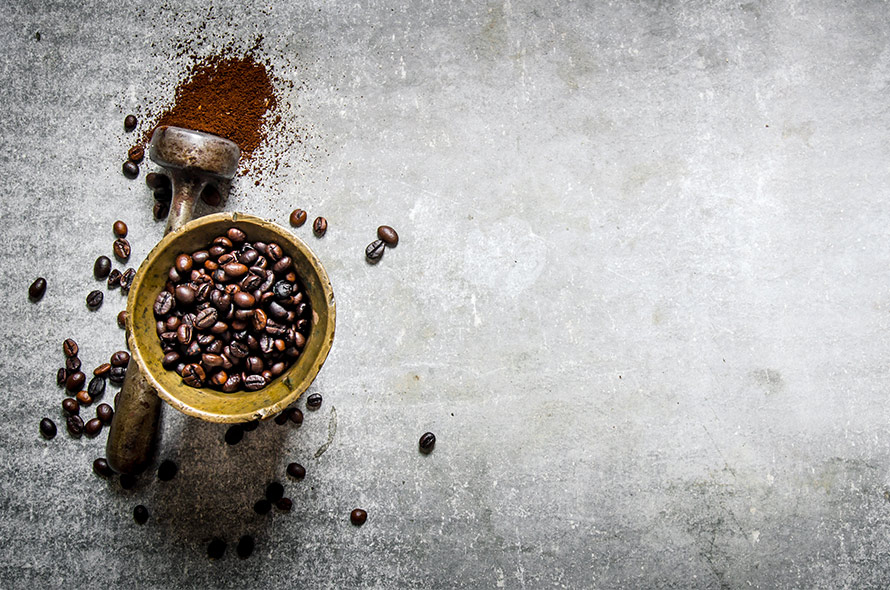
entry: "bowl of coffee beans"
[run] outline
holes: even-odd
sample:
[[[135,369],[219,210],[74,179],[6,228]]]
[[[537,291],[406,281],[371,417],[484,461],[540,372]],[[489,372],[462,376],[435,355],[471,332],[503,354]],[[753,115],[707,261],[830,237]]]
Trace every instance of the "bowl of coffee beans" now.
[[[130,349],[137,366],[162,400],[188,415],[215,422],[243,422],[271,417],[283,410],[308,388],[326,359],[332,345],[335,326],[335,301],[330,281],[320,261],[300,239],[272,222],[240,213],[219,213],[198,218],[164,237],[146,258],[132,283],[127,309]]]

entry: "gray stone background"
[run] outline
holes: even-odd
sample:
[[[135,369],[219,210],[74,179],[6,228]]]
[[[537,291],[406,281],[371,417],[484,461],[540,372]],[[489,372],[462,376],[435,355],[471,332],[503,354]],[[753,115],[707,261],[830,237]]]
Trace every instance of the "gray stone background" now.
[[[890,6],[886,1],[700,2],[298,2],[6,2],[0,22],[0,215],[6,252],[0,275],[3,426],[0,430],[0,586],[11,587],[268,588],[886,588],[890,569],[890,439],[887,395],[890,306],[887,192],[890,185]],[[106,437],[42,440],[37,427],[42,415],[62,423],[55,377],[65,336],[79,340],[88,370],[124,345],[113,318],[125,303],[116,291],[92,314],[84,305],[95,257],[110,253],[112,221],[127,221],[137,265],[163,233],[145,184],[120,175],[120,163],[134,136],[123,133],[123,115],[171,101],[191,54],[219,52],[228,42],[248,44],[261,33],[261,55],[280,79],[282,113],[299,136],[272,166],[239,177],[225,206],[284,223],[294,206],[328,218],[331,230],[317,240],[306,226],[296,231],[324,261],[338,297],[338,333],[331,355],[313,386],[326,400],[298,429],[265,424],[234,448],[222,443],[225,428],[165,411],[160,457],[176,459],[181,474],[168,484],[147,475],[129,492],[90,473]],[[284,480],[294,511],[259,517],[250,508],[270,479]],[[403,242],[372,268],[362,253],[381,222],[398,228]],[[255,534],[258,549],[248,561],[236,558],[233,544],[245,533]],[[230,542],[224,560],[208,561],[205,544],[216,534]],[[26,288],[40,274],[50,282],[43,302],[29,303]],[[416,439],[428,429],[439,436],[433,455],[419,455]],[[307,466],[303,482],[287,481],[283,468],[292,460]],[[130,516],[137,503],[148,506],[152,519],[141,527]],[[356,506],[370,513],[361,529],[347,521]],[[269,139],[279,150],[294,138]]]

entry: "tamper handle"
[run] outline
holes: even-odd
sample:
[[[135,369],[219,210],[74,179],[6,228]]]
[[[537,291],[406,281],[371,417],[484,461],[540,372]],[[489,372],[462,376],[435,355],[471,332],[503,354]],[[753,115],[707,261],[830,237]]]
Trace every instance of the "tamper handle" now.
[[[136,473],[142,471],[150,461],[159,420],[161,400],[146,380],[135,361],[131,359],[127,369],[126,376],[117,401],[106,445],[106,458],[110,467],[118,473]]]

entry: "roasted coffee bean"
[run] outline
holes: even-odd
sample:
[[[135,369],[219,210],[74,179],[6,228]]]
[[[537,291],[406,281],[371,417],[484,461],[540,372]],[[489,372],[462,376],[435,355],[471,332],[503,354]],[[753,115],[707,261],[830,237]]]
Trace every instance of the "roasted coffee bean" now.
[[[117,316],[117,322],[118,326],[122,329],[126,329],[127,314],[126,310],[122,310]]]
[[[300,426],[303,423],[304,417],[303,413],[300,409],[296,408],[290,408],[285,411],[290,421]]]
[[[86,298],[86,303],[88,308],[92,310],[98,309],[102,304],[104,299],[104,295],[102,291],[98,290],[94,290],[89,293]]]
[[[134,115],[130,114],[125,117],[124,122],[124,127],[125,131],[130,131],[134,130],[137,124],[138,120]]]
[[[170,208],[169,197],[164,200],[158,195],[166,195],[167,193],[160,191],[155,192],[156,202],[154,203],[152,212],[154,219],[159,221],[168,218]]]
[[[96,411],[96,417],[100,420],[105,424],[110,424],[114,413],[112,407],[106,403],[102,403],[97,406]]]
[[[278,482],[272,482],[267,485],[265,492],[266,499],[270,502],[275,502],[282,498],[284,493],[284,488],[282,484]]]
[[[132,161],[128,159],[122,165],[122,172],[124,176],[130,179],[134,179],[138,176],[139,168],[137,164]]]
[[[66,358],[65,365],[66,370],[69,374],[76,372],[80,370],[82,365],[81,360],[77,356]]]
[[[230,445],[234,445],[239,443],[243,439],[244,430],[240,424],[234,424],[227,429],[225,436],[225,442]]]
[[[241,291],[239,291],[234,294],[233,298],[233,302],[239,307],[244,308],[250,308],[254,306],[256,302],[255,297],[249,293]]]
[[[110,363],[115,367],[126,367],[130,360],[130,354],[126,351],[121,350],[116,352],[112,355],[110,359]]]
[[[275,423],[279,425],[283,425],[287,422],[288,418],[287,412],[286,411],[282,411],[274,417],[274,419]]]
[[[71,436],[75,437],[79,437],[83,434],[84,425],[83,421],[79,415],[73,415],[66,418],[66,426],[68,431]]]
[[[161,317],[167,315],[175,308],[176,300],[174,296],[167,291],[161,291],[158,295],[154,303],[153,308],[154,313],[157,317]]]
[[[217,559],[221,559],[224,555],[227,546],[225,542],[217,537],[212,539],[208,546],[207,552],[208,558],[216,560]]]
[[[429,454],[434,448],[436,442],[436,438],[434,434],[430,432],[426,432],[420,437],[419,442],[419,451],[425,454]]]
[[[175,351],[170,351],[165,354],[162,360],[162,366],[167,369],[171,369],[176,366],[180,360],[180,354]]]
[[[221,388],[225,385],[228,380],[228,374],[224,370],[220,370],[213,374],[208,381],[210,385],[214,387]]]
[[[262,373],[264,366],[262,361],[259,357],[253,356],[249,356],[246,361],[246,365],[247,369],[250,373]]]
[[[132,268],[128,268],[123,273],[120,278],[120,285],[123,292],[128,292],[130,288],[135,277],[136,271]]]
[[[252,265],[255,263],[259,256],[259,253],[251,246],[245,245],[244,249],[238,254],[238,261],[250,267]]]
[[[265,312],[261,309],[256,309],[253,314],[252,321],[253,329],[258,332],[262,331],[266,328],[267,322],[267,316]]]
[[[292,267],[293,261],[289,256],[283,256],[273,265],[272,269],[274,273],[283,274],[289,271]]]
[[[219,206],[221,202],[221,196],[217,187],[211,184],[208,184],[201,193],[201,199],[208,205],[214,207]]]
[[[266,256],[270,261],[275,262],[280,260],[284,254],[282,248],[276,243],[269,243],[266,247]]]
[[[227,237],[233,245],[239,244],[245,241],[247,237],[244,231],[236,227],[232,227],[227,230],[226,235]]]
[[[116,257],[121,260],[125,261],[129,259],[131,252],[131,247],[128,241],[124,238],[120,238],[115,240],[113,244],[113,251]]]
[[[108,257],[103,255],[98,257],[94,263],[93,272],[96,279],[103,279],[107,278],[111,270],[111,261]]]
[[[320,408],[322,404],[323,398],[320,393],[311,393],[307,398],[306,403],[306,407],[311,410],[316,410]]]
[[[84,428],[84,432],[89,436],[96,436],[101,430],[103,425],[102,421],[98,418],[92,418],[85,423]]]
[[[73,357],[78,355],[79,349],[78,345],[74,340],[69,338],[63,342],[63,352],[66,357]]]
[[[206,250],[198,250],[200,251],[193,252],[191,256],[195,266],[201,266],[210,259],[210,253]]]
[[[256,391],[266,386],[267,382],[265,378],[261,375],[257,375],[249,375],[243,379],[244,387],[249,391]]]
[[[197,315],[195,321],[195,326],[200,329],[205,330],[210,328],[217,322],[218,316],[218,311],[212,307],[201,310]]]
[[[175,288],[175,297],[178,302],[184,305],[190,305],[195,301],[196,293],[192,287],[188,285],[181,285]]]
[[[39,428],[42,436],[47,439],[51,439],[55,437],[57,433],[57,428],[54,422],[50,418],[44,417],[40,422]]]
[[[39,301],[44,296],[46,289],[47,283],[44,277],[39,277],[35,279],[29,287],[28,294],[29,292],[29,299],[33,301]]]
[[[134,509],[133,514],[134,520],[136,523],[141,525],[146,523],[149,518],[149,513],[147,508],[143,505],[137,505]]]
[[[305,479],[306,472],[305,468],[301,464],[293,462],[288,465],[286,470],[288,475],[293,478],[299,480]]]
[[[220,367],[224,364],[223,357],[216,354],[204,353],[201,358],[202,364],[207,368],[215,368]],[[223,383],[226,381],[223,379]]]
[[[391,227],[386,225],[382,225],[377,228],[377,237],[381,240],[388,246],[395,247],[399,241],[399,237],[396,231]]]
[[[358,526],[363,525],[366,521],[368,516],[366,511],[362,509],[354,509],[350,515],[350,520],[353,525]]]
[[[255,547],[255,542],[253,537],[249,535],[245,535],[240,538],[236,548],[237,553],[240,558],[245,559],[251,556]]]
[[[243,428],[245,432],[251,432],[257,429],[259,425],[259,421],[255,419],[248,422],[242,424],[242,428]]]
[[[120,486],[124,489],[127,490],[131,489],[136,486],[137,480],[135,476],[130,474],[125,473],[120,475],[119,482]]]
[[[93,472],[102,477],[109,478],[114,476],[115,474],[109,465],[106,458],[101,457],[94,460],[93,465]]]
[[[170,188],[171,184],[170,180],[166,175],[154,172],[152,172],[146,175],[145,180],[146,185],[151,189],[156,191],[157,189]]]
[[[365,250],[366,259],[372,263],[378,262],[384,253],[385,249],[385,243],[381,240],[375,240],[368,245]]]
[[[86,378],[84,373],[80,371],[76,371],[76,372],[69,374],[66,380],[66,387],[68,391],[73,392],[81,391],[80,390],[86,382]]]
[[[295,227],[300,227],[306,222],[307,218],[307,213],[303,210],[298,208],[292,211],[289,218],[290,224]]]
[[[247,266],[238,262],[230,262],[222,267],[224,271],[226,276],[231,279],[236,279],[241,277],[247,274],[248,270]]]
[[[162,481],[170,481],[178,474],[178,466],[174,461],[167,459],[161,463],[158,469],[158,479]]]
[[[191,325],[187,324],[181,324],[177,330],[177,340],[180,344],[184,346],[188,346],[192,341],[193,333],[193,329]]]
[[[120,286],[120,281],[122,274],[118,269],[112,269],[108,277],[107,282],[107,288],[112,289],[116,288]]]
[[[79,414],[79,404],[76,399],[68,397],[62,400],[62,406],[63,412],[66,416]]]
[[[109,373],[112,367],[111,363],[104,363],[95,368],[93,372],[94,376],[106,377]]]
[[[109,380],[113,383],[117,384],[121,384],[125,380],[127,369],[126,367],[113,367],[110,371],[109,376]]]
[[[66,368],[60,368],[57,372],[57,386],[64,386],[66,382],[68,374]]]
[[[105,378],[98,376],[94,376],[89,383],[87,391],[91,398],[95,400],[104,395],[106,387],[106,382]]]
[[[318,237],[324,236],[327,230],[328,223],[324,217],[317,217],[314,221],[313,226],[313,230],[314,234]]]
[[[88,391],[84,390],[78,392],[75,396],[76,401],[82,406],[87,406],[91,404],[93,400]]]
[[[206,377],[205,370],[198,364],[193,363],[185,365],[182,377],[184,383],[192,387],[199,388],[203,387]]]
[[[113,232],[116,237],[121,238],[125,238],[128,233],[128,229],[127,224],[120,220],[116,220],[113,224]]]
[[[132,147],[128,151],[128,159],[138,164],[144,159],[144,149],[141,145],[137,145]]]
[[[271,509],[272,505],[270,501],[266,499],[260,499],[255,503],[253,508],[256,513],[260,515],[264,515],[268,513]]]
[[[187,273],[191,271],[193,267],[193,258],[187,254],[182,253],[177,256],[175,260],[174,265],[176,269],[179,273],[183,274]]]
[[[218,321],[208,330],[213,334],[220,335],[224,333],[229,330],[229,325],[224,322]]]
[[[279,499],[275,504],[278,509],[286,512],[291,510],[293,505],[293,501],[289,498],[284,497]]]
[[[236,391],[240,388],[241,384],[241,378],[239,374],[231,374],[222,388],[223,392],[228,393],[232,393]]]

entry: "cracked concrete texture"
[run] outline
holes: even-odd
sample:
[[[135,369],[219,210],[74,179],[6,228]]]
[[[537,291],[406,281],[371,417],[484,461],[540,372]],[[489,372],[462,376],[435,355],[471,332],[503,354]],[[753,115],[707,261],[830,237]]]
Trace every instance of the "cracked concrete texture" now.
[[[890,522],[886,388],[890,291],[886,278],[890,55],[887,2],[504,3],[273,2],[257,8],[234,3],[135,4],[23,3],[7,7],[1,31],[0,214],[10,252],[0,282],[7,319],[0,330],[0,384],[7,397],[1,438],[0,580],[5,588],[41,586],[330,588],[639,587],[869,588],[885,586]],[[172,49],[202,30],[196,53],[207,55],[233,41],[263,36],[261,55],[293,88],[280,88],[288,119],[305,134],[272,168],[237,178],[225,207],[285,223],[295,206],[330,220],[328,235],[316,240],[307,225],[294,231],[316,251],[331,276],[338,303],[337,339],[313,387],[326,401],[297,428],[266,423],[233,448],[221,441],[226,428],[165,411],[159,457],[176,459],[181,473],[169,483],[146,474],[132,491],[90,473],[105,438],[41,440],[36,426],[43,415],[62,423],[54,378],[64,337],[75,337],[90,370],[125,343],[113,319],[124,302],[114,291],[96,313],[85,308],[94,258],[110,252],[114,219],[128,222],[135,267],[162,235],[143,182],[123,179],[118,169],[131,139],[122,130],[123,116],[170,92],[189,61]],[[397,228],[402,240],[375,268],[364,263],[362,251],[382,222]],[[250,509],[270,480],[282,480],[295,508],[261,517]],[[50,282],[43,302],[30,304],[26,287],[40,274]],[[256,553],[242,562],[233,551],[240,534],[256,536]],[[222,561],[208,561],[205,546],[214,535],[230,543]],[[432,455],[419,455],[416,440],[428,429],[439,437]],[[306,480],[289,482],[283,470],[293,460],[307,466]],[[360,506],[370,514],[363,528],[349,525],[349,511]],[[140,502],[151,510],[147,525],[135,525],[131,509]]]

